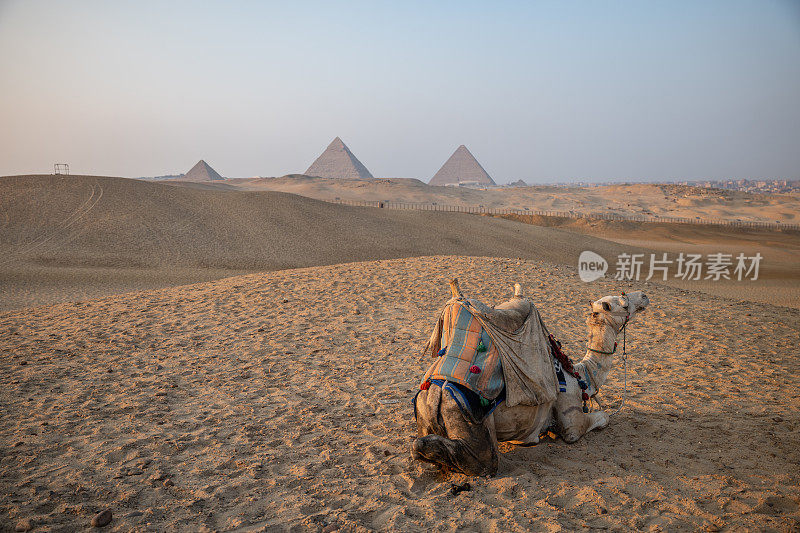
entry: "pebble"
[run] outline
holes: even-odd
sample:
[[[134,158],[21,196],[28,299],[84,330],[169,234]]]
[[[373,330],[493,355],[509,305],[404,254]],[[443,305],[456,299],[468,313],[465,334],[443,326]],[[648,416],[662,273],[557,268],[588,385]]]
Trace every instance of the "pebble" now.
[[[339,531],[339,525],[335,523],[333,523],[326,526],[322,529],[322,533],[333,533]]]
[[[125,515],[125,518],[133,518],[141,516],[143,516],[144,513],[140,511],[134,511]]]
[[[18,521],[15,527],[15,532],[25,532],[33,530],[33,522],[29,519],[23,519]]]
[[[19,362],[20,365],[23,366],[27,365],[28,363],[28,362],[24,360]]]
[[[465,482],[459,485],[457,484],[452,484],[450,490],[451,494],[455,496],[464,491],[470,491],[472,488],[469,482]]]
[[[94,516],[91,521],[91,525],[94,527],[103,527],[107,525],[111,522],[113,517],[111,509],[105,509]]]

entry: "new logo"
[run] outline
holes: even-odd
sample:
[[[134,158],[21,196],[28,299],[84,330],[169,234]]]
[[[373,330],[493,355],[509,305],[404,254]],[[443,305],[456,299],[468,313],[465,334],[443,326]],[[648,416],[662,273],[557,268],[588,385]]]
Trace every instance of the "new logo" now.
[[[579,255],[578,270],[580,279],[585,282],[589,282],[602,278],[608,268],[608,263],[603,257],[596,253],[591,251],[584,251]]]

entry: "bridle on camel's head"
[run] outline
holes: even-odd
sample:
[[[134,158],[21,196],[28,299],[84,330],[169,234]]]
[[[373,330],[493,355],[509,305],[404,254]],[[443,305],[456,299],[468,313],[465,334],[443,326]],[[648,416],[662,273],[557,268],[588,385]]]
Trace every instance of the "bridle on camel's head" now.
[[[603,322],[615,328],[608,316],[624,316],[624,320],[620,328],[616,333],[623,332],[623,345],[622,356],[624,371],[624,386],[622,400],[619,406],[612,412],[608,412],[609,416],[616,415],[624,406],[627,395],[627,365],[626,336],[627,326],[630,320],[630,313],[628,308],[624,313],[616,312],[609,310],[603,310],[604,315]],[[610,352],[594,349],[588,346],[587,349],[593,352],[608,355],[612,355],[616,352],[617,344],[615,340],[613,350]],[[594,401],[602,408],[598,400],[593,396]],[[593,309],[592,314],[601,312]],[[622,297],[626,296],[623,290]]]

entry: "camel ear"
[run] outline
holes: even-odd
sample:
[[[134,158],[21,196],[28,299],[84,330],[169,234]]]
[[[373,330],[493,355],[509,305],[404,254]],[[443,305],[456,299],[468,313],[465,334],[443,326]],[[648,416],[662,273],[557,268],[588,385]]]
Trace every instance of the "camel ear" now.
[[[515,283],[514,286],[514,296],[517,297],[521,298],[523,295],[523,291],[522,287],[519,283]]]
[[[602,302],[602,306],[605,311],[611,311],[611,308],[608,302]]]

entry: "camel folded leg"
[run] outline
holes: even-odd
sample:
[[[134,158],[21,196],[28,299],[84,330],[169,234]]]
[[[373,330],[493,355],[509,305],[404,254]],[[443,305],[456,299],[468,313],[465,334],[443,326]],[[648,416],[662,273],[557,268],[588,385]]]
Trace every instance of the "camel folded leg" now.
[[[597,429],[601,429],[607,426],[609,421],[609,415],[602,411],[597,411],[589,413],[584,413],[580,404],[575,404],[571,401],[563,403],[557,400],[556,411],[556,416],[561,435],[565,442],[570,443],[575,442],[588,432]]]
[[[455,400],[446,392],[436,385],[432,385],[428,390],[419,392],[415,404],[419,437],[412,443],[412,458],[438,464],[469,475],[494,475],[497,471],[499,460],[497,444],[494,429],[493,416],[488,416],[484,422],[477,424],[468,420],[464,415]]]

